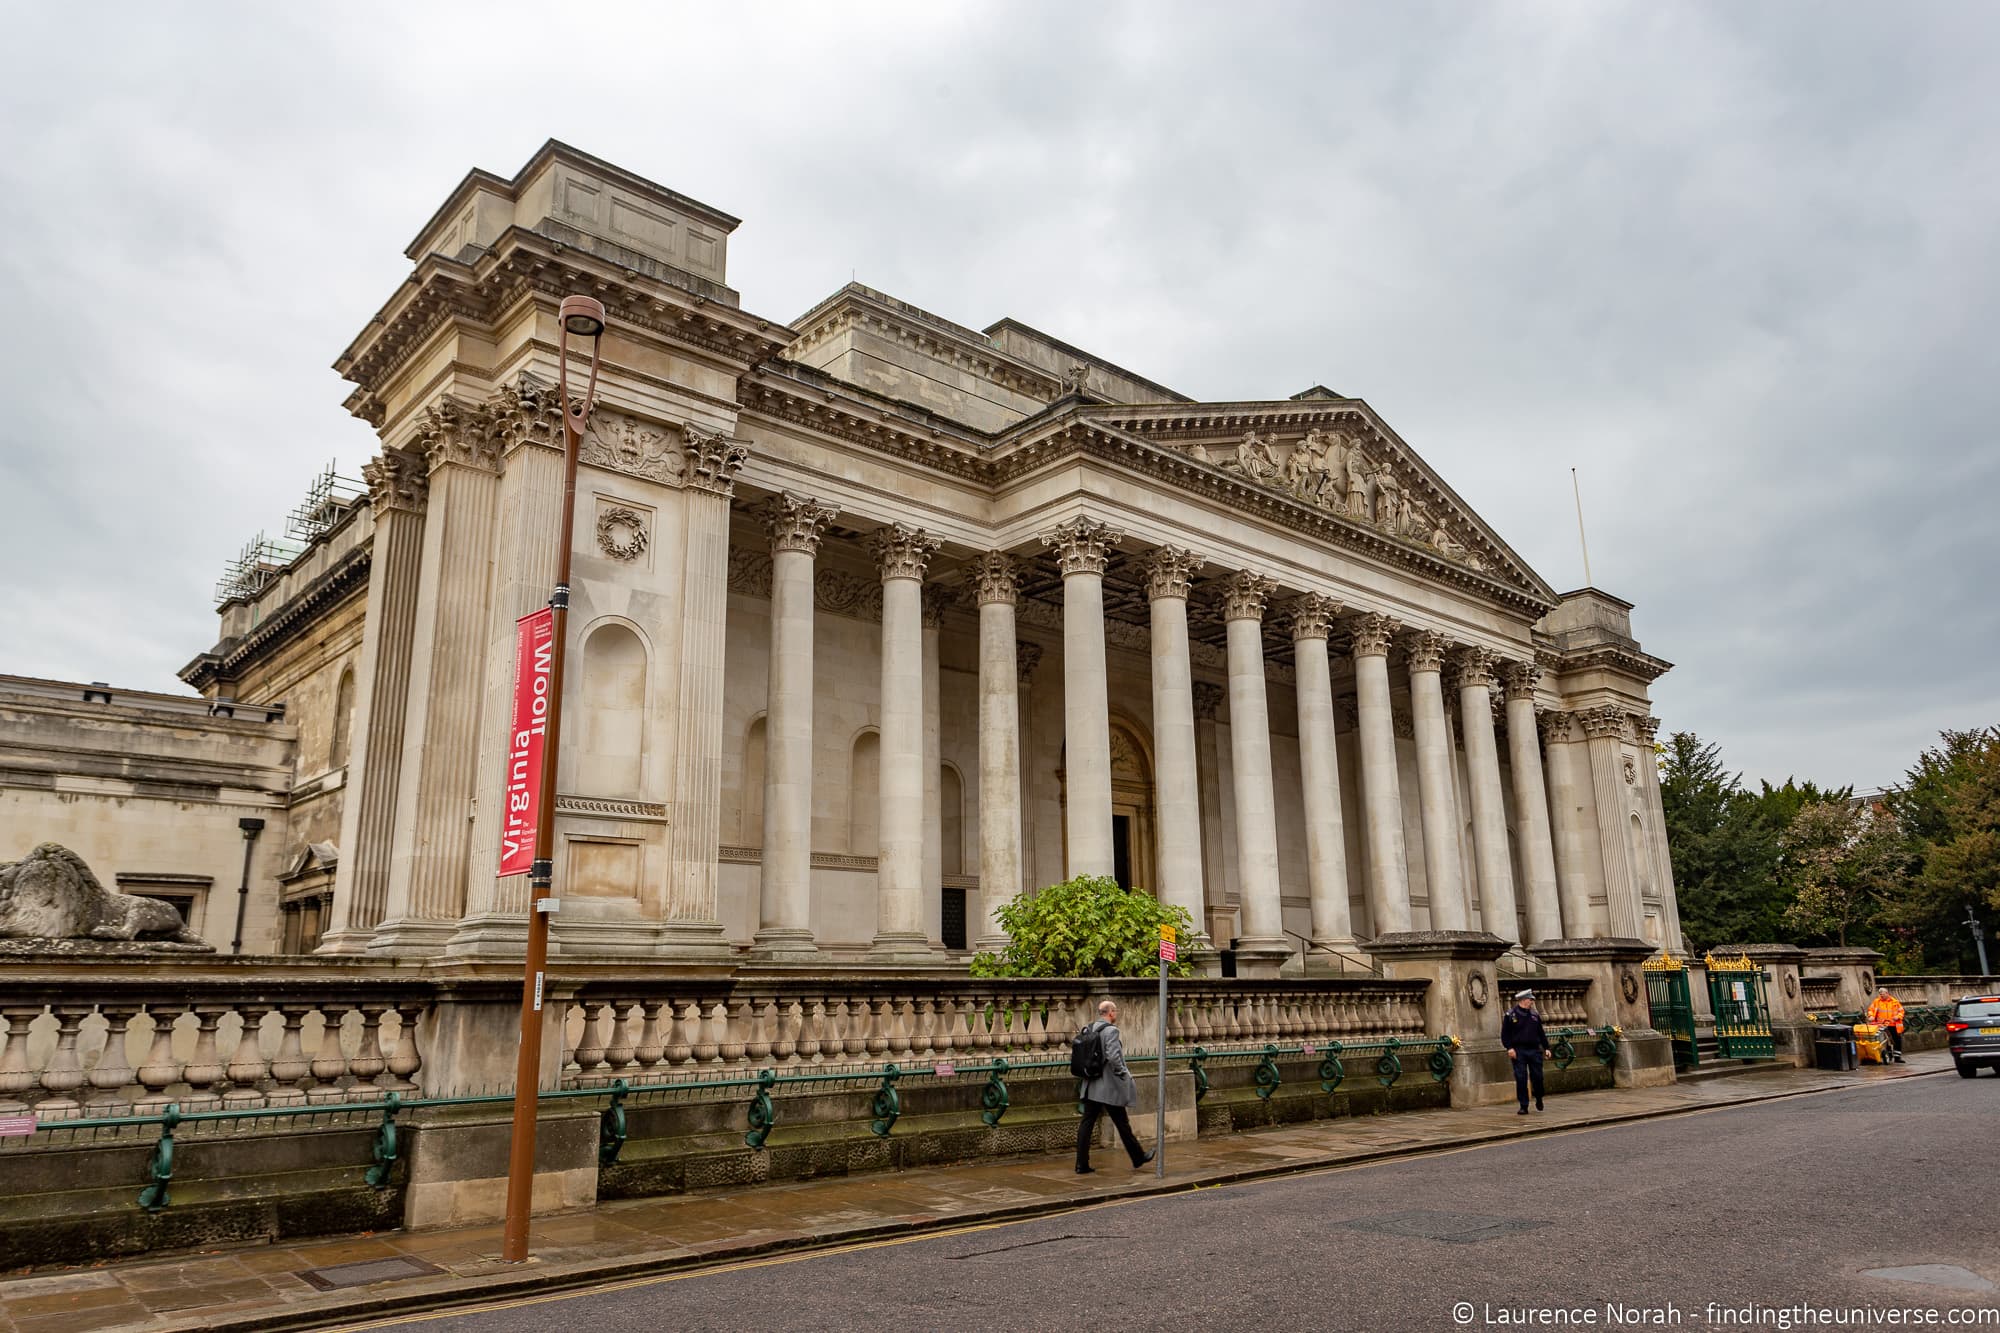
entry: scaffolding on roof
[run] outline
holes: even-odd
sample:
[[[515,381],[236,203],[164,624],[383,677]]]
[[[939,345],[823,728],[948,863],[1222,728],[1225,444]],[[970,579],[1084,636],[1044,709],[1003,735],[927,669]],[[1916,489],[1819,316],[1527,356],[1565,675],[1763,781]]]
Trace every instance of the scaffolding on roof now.
[[[310,483],[305,499],[288,514],[284,536],[272,538],[260,531],[226,566],[214,590],[217,605],[258,595],[318,538],[334,527],[366,493],[366,483],[339,474],[336,462],[330,462]]]
[[[366,483],[338,474],[336,461],[330,461],[312,482],[305,498],[288,516],[286,536],[307,544],[332,528],[367,490]]]

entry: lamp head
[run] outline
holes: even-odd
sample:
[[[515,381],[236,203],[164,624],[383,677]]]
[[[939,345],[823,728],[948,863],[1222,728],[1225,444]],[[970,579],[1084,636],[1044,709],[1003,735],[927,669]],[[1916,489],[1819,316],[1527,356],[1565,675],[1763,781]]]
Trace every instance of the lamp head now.
[[[599,300],[585,296],[573,295],[563,298],[559,308],[559,318],[564,328],[570,333],[578,336],[594,338],[600,336],[606,327],[607,319],[605,307]]]

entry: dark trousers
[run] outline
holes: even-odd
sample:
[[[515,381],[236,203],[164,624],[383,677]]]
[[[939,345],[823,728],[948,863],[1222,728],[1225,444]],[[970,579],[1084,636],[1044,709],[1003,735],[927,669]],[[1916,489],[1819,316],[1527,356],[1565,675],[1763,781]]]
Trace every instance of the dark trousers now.
[[[1126,1107],[1087,1100],[1083,1104],[1083,1113],[1079,1124],[1076,1165],[1080,1168],[1089,1166],[1090,1149],[1100,1114],[1107,1116],[1115,1128],[1125,1149],[1135,1166],[1142,1165],[1146,1159],[1146,1151],[1132,1132]]]
[[[1520,1050],[1512,1062],[1518,1105],[1524,1110],[1528,1107],[1531,1087],[1534,1100],[1539,1104],[1544,1098],[1544,1052],[1537,1050]]]
[[[1903,1034],[1901,1029],[1891,1026],[1884,1029],[1895,1054],[1900,1058],[1903,1053]]]

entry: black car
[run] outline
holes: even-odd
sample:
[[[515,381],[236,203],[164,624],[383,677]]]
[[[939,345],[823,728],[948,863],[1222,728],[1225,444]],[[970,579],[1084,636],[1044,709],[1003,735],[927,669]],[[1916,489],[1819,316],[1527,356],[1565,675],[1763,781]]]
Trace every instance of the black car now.
[[[1983,1064],[2000,1072],[2000,994],[1960,998],[1946,1024],[1949,1047],[1956,1070],[1961,1077],[1972,1078]]]

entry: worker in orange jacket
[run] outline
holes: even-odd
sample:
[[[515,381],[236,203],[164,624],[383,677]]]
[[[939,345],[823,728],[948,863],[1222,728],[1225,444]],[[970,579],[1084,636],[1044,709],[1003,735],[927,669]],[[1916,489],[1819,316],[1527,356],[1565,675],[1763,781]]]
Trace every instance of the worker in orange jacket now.
[[[1895,1063],[1904,1063],[1902,1036],[1905,1019],[1905,1011],[1902,1003],[1883,986],[1869,1005],[1865,1016],[1867,1021],[1888,1033]]]

